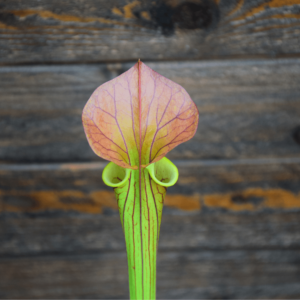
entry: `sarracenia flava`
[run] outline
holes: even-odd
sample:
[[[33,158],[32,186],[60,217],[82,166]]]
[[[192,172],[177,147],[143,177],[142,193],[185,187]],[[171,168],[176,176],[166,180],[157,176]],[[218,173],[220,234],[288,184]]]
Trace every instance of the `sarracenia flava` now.
[[[197,130],[199,114],[196,106],[184,88],[157,73],[139,60],[132,68],[114,79],[105,83],[96,89],[88,101],[84,108],[82,117],[84,129],[90,146],[98,156],[110,161],[103,171],[102,177],[105,184],[114,188],[125,238],[127,250],[129,277],[130,299],[155,299],[156,293],[156,256],[163,205],[167,187],[174,185],[178,178],[178,171],[176,167],[171,161],[164,157],[168,152],[179,144],[191,139]]]

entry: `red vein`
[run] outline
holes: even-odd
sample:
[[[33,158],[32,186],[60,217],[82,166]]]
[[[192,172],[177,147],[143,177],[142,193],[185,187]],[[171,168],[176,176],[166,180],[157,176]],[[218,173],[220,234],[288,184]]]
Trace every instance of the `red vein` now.
[[[89,118],[89,120],[91,120],[96,128],[100,132],[99,134],[103,136],[106,139],[110,141],[111,141],[111,143],[118,147],[118,148],[128,155],[128,153],[112,140],[105,135],[98,126],[93,119],[94,118]],[[94,134],[92,134],[88,133],[87,135],[94,141],[93,144],[97,144],[107,151],[109,152],[113,152],[117,154],[122,157],[123,160],[118,160],[121,161],[126,161],[120,153],[114,150],[104,147],[100,142],[93,138]],[[91,127],[90,125],[85,122],[85,123],[87,127]]]
[[[151,161],[152,152],[154,143],[157,141],[156,138],[159,131],[163,128],[169,124],[173,121],[177,119],[184,120],[186,121],[195,116],[192,115],[185,119],[180,119],[179,116],[183,114],[191,108],[189,107],[184,111],[180,113],[180,111],[182,108],[185,102],[185,100],[184,100],[176,116],[160,127],[157,128],[152,141],[149,156],[149,162],[153,161],[153,160],[161,149],[165,147],[166,145],[165,146],[159,149],[153,159]],[[172,141],[178,137],[182,132],[180,134],[175,137]],[[158,125],[160,125],[162,118],[161,119]],[[168,145],[172,144],[171,142],[167,144]],[[171,98],[173,96],[172,94]],[[159,139],[161,139],[160,137]]]
[[[160,125],[161,122],[167,110],[172,99],[174,95],[178,93],[180,91],[178,91],[174,94],[172,93],[169,100],[168,101],[167,105],[166,105],[163,113],[160,120],[158,125]]]
[[[110,113],[101,108],[100,106],[91,104],[91,106],[93,106],[97,109],[101,110],[102,112],[107,114],[114,119],[115,119],[115,116],[114,116]]]
[[[125,227],[125,211],[128,198],[130,188],[131,178],[132,173],[130,171],[129,184],[127,194],[125,200],[123,211],[123,227]]]
[[[144,283],[143,274],[144,270],[143,261],[143,246],[142,227],[142,206],[141,187],[141,160],[142,140],[141,125],[142,121],[141,114],[142,109],[141,104],[141,63],[139,59],[138,64],[138,87],[139,107],[139,145],[140,143],[139,152],[139,189],[140,195],[139,193],[140,201],[140,224],[141,244],[142,264],[142,286],[143,300],[144,298]]]
[[[161,201],[159,201],[162,205],[164,201],[164,194],[166,193],[167,189],[168,188],[160,186],[162,189],[163,187],[165,192],[160,192],[158,186],[159,185],[156,185],[157,193],[157,194],[161,195]]]
[[[133,240],[133,252],[134,256],[133,254],[134,266],[133,266],[135,277],[135,284],[136,282],[135,286],[137,287],[136,277],[136,273],[135,262],[136,264],[135,257],[136,259],[135,252],[135,247],[134,230],[134,216],[135,208],[136,192],[136,181],[134,184],[134,202],[133,206],[132,221]],[[129,231],[129,235],[130,237],[130,233]]]
[[[128,76],[126,76],[127,81],[128,89],[130,96],[131,101],[130,102],[131,112],[132,124],[132,128],[135,141],[137,147],[138,147],[136,138],[135,125],[134,118],[134,114],[132,100],[133,100],[132,97],[131,90],[129,84]]]
[[[145,132],[143,139],[143,144],[146,136],[146,135],[148,127],[148,122],[150,111],[150,109],[152,105],[154,99],[156,88],[156,79],[154,79],[154,84],[153,95],[149,105],[148,108],[146,123],[146,127]]]
[[[181,134],[185,132],[189,132],[186,130],[195,124],[193,123],[192,123],[181,132],[168,143],[160,148],[159,148],[154,157],[152,160],[154,160],[157,156],[158,153],[164,148],[178,142],[182,142],[185,141],[186,137],[183,137],[182,140],[173,141],[180,137]]]
[[[146,181],[145,173],[143,174],[144,176],[144,185],[145,189],[146,199],[148,214],[148,249],[149,263],[150,279],[150,292],[151,290],[151,263],[150,246],[150,212],[149,208],[148,197]]]
[[[130,157],[128,151],[127,145],[122,131],[119,125],[117,118],[117,110],[116,106],[115,91],[115,84],[114,86],[114,98],[115,114],[115,119],[121,135],[125,146],[126,148],[127,155],[128,157],[129,163],[131,166],[131,162]]]
[[[152,180],[150,174],[148,174],[149,178],[150,186],[152,194],[155,207],[156,212],[157,226],[157,247],[158,245],[158,232],[159,228],[158,219],[158,212],[156,203],[155,198],[154,191],[153,193]]]
[[[193,115],[192,115],[188,118],[184,119],[186,118],[180,118],[179,116],[183,114],[191,109],[191,107],[189,107],[184,111],[182,112],[177,114],[174,118],[170,120],[160,127],[159,128],[157,131],[161,130],[163,128],[169,124],[170,123],[177,119],[186,121],[187,120],[191,117],[193,117]],[[180,110],[181,110],[184,103],[184,101],[182,105],[181,104]]]

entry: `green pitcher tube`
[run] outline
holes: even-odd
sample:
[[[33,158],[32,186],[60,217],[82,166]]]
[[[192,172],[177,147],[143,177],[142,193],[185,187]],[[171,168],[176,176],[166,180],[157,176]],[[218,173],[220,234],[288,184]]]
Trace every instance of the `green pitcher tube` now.
[[[178,169],[171,161],[164,157],[159,161],[139,170],[135,170],[123,168],[111,162],[106,166],[103,172],[102,177],[105,184],[114,188],[119,210],[120,217],[125,237],[128,261],[129,284],[130,292],[130,299],[155,299],[156,295],[156,258],[163,205],[167,187],[174,185],[178,179]]]

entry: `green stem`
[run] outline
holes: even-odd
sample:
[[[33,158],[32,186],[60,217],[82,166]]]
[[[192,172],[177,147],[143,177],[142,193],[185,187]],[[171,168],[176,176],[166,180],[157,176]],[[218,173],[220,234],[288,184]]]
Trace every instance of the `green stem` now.
[[[124,169],[112,163],[108,164],[103,173],[103,179],[106,184],[113,187],[117,198],[119,209],[120,217],[125,237],[127,252],[129,277],[130,299],[155,299],[156,295],[156,260],[158,241],[164,199],[167,186],[173,185],[177,181],[178,175],[177,169],[168,159],[164,158],[162,160],[145,168],[138,170],[134,170]]]

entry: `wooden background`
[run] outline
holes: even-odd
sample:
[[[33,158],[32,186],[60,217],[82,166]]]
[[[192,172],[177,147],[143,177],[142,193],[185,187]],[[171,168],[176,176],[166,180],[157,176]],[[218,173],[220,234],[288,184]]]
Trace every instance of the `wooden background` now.
[[[101,182],[101,174],[106,162],[95,156],[86,141],[81,122],[81,113],[84,105],[95,88],[130,68],[139,58],[151,68],[183,86],[198,106],[200,116],[199,127],[194,139],[174,149],[167,155],[179,167],[180,177],[178,183],[168,191],[163,215],[158,257],[157,296],[161,299],[250,299],[300,298],[300,0],[175,0],[171,1],[79,0],[0,0],[0,298],[53,298],[128,298],[127,267],[125,245],[113,192]]]

